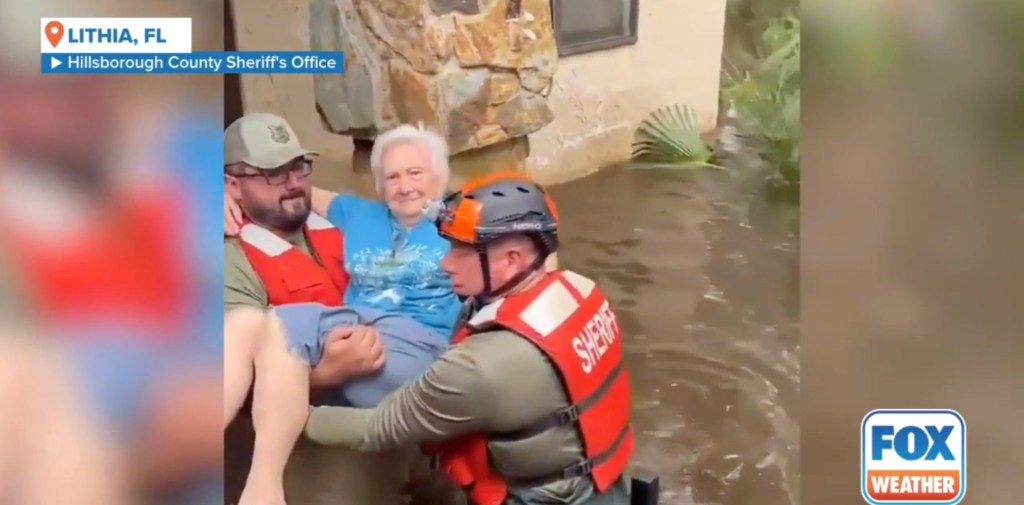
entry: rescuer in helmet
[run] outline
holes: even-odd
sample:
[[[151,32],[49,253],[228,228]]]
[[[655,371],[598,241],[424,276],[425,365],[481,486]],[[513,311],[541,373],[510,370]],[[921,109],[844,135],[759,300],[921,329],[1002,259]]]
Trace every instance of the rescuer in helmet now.
[[[621,329],[613,309],[594,281],[576,273],[545,268],[545,262],[558,248],[558,216],[554,203],[545,190],[521,173],[502,173],[474,180],[426,211],[452,245],[441,266],[450,275],[455,292],[468,299],[451,346],[421,378],[391,393],[376,408],[323,407],[313,408],[305,431],[312,440],[324,444],[340,444],[371,452],[418,442],[433,455],[450,478],[464,489],[470,502],[479,505],[550,502],[573,504],[628,504],[628,479],[623,475],[633,450],[633,435],[630,425],[630,388],[623,360]]]

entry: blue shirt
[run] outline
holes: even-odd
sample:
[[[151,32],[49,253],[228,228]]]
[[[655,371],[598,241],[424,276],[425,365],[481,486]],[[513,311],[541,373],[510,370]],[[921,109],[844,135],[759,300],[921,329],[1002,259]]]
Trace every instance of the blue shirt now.
[[[439,235],[434,224],[425,219],[410,229],[401,226],[392,215],[385,203],[352,195],[338,195],[330,204],[326,218],[344,232],[344,252],[345,266],[350,276],[350,282],[345,293],[346,304],[372,308],[409,317],[450,339],[462,303],[453,291],[448,275],[440,269],[440,261],[450,248],[448,242]]]

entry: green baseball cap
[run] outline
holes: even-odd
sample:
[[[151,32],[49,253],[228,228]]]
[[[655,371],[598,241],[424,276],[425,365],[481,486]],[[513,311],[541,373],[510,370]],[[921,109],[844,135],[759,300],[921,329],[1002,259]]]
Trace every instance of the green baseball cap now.
[[[224,134],[224,160],[225,166],[237,163],[244,163],[260,169],[273,169],[284,165],[295,158],[319,154],[301,147],[294,131],[287,121],[276,115],[265,113],[250,113],[242,116],[227,127]]]

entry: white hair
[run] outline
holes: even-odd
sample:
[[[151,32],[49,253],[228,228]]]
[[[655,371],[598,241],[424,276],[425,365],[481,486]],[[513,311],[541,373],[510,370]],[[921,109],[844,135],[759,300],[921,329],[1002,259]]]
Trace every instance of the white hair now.
[[[427,128],[420,122],[417,126],[404,124],[378,135],[374,142],[370,157],[371,170],[374,176],[376,189],[379,195],[383,193],[384,177],[384,169],[382,165],[382,161],[387,151],[393,147],[411,143],[417,143],[427,149],[430,159],[430,169],[434,171],[440,180],[440,188],[446,188],[450,174],[449,161],[449,150],[445,139]]]

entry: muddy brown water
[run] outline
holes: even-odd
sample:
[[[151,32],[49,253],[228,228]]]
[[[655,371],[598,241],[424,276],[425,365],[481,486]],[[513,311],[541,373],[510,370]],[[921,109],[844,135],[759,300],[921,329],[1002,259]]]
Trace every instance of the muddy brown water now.
[[[785,215],[795,209],[763,204],[740,190],[728,177],[677,172],[671,169],[642,170],[610,169],[587,178],[551,189],[563,221],[562,265],[596,279],[616,308],[624,331],[627,362],[633,384],[634,420],[638,435],[634,464],[660,474],[663,504],[782,505],[799,504],[799,374],[797,240],[786,224]]]
[[[634,419],[637,435],[634,465],[658,473],[661,484],[661,505],[795,505],[799,503],[799,426],[798,413],[799,374],[797,242],[783,217],[794,209],[772,207],[743,192],[728,176],[679,172],[669,169],[643,170],[609,168],[589,177],[551,188],[562,218],[561,265],[596,279],[617,310],[624,332],[624,343],[633,387]],[[232,496],[244,477],[238,473],[246,458],[229,453],[228,490]],[[331,459],[325,453],[314,466],[331,467]],[[305,472],[293,472],[301,481]]]

